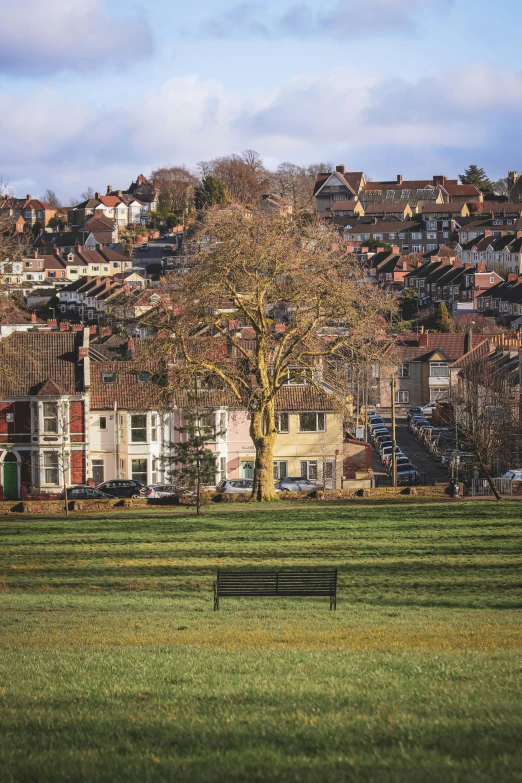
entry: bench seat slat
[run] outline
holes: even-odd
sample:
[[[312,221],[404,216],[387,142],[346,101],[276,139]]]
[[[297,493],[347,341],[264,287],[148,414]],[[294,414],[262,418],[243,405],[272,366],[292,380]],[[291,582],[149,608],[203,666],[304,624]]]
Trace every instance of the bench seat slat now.
[[[226,597],[330,597],[330,610],[336,606],[337,569],[312,569],[308,570],[260,571],[222,571],[218,570],[215,585],[215,600],[214,609],[219,608],[219,597]]]

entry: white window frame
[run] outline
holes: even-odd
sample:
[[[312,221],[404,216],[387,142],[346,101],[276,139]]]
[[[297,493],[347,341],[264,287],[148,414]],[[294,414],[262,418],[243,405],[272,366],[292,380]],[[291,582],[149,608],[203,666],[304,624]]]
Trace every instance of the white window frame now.
[[[324,412],[304,411],[299,413],[299,432],[301,433],[326,432],[326,413]],[[316,426],[315,429],[302,429],[302,416],[311,416],[315,414],[315,422]]]

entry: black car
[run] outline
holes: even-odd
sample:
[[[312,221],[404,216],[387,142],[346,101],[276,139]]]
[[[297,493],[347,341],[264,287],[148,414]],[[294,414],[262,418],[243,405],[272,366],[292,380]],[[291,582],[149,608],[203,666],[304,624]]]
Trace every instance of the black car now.
[[[97,489],[103,493],[112,497],[121,498],[128,498],[139,497],[143,485],[136,481],[128,479],[123,479],[121,480],[110,480],[102,483],[97,486]]]
[[[109,499],[111,496],[94,488],[84,485],[79,485],[75,486],[67,487],[67,496],[68,500],[101,499]],[[60,499],[65,499],[65,491],[62,491],[60,495]]]

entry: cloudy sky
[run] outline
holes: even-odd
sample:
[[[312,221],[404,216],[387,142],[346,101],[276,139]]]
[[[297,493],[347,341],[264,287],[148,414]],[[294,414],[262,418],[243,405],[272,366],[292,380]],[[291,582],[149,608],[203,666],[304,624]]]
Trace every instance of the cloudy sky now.
[[[332,161],[377,178],[442,174],[457,176],[470,162],[484,166],[492,179],[506,174],[508,169],[521,169],[522,79],[517,33],[522,25],[521,0],[499,0],[493,5],[485,0],[200,0],[196,4],[174,0],[0,0],[0,15],[3,38],[0,54],[0,175],[18,195],[41,196],[48,186],[67,201],[89,186],[98,189],[125,187],[141,172],[147,175],[156,165],[196,165],[198,161],[250,148],[259,151],[269,167],[287,159],[297,163]]]

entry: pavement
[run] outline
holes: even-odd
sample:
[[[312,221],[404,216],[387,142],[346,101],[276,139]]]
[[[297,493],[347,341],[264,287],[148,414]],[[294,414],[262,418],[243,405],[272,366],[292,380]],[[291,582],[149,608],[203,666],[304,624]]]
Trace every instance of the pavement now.
[[[426,478],[426,485],[448,482],[448,470],[434,462],[430,454],[409,430],[408,423],[406,416],[396,416],[396,437],[397,445],[410,461],[420,474],[424,473]],[[375,450],[372,447],[372,467],[378,486],[391,486],[391,480],[386,473]],[[386,425],[391,433],[391,416],[383,416]]]

